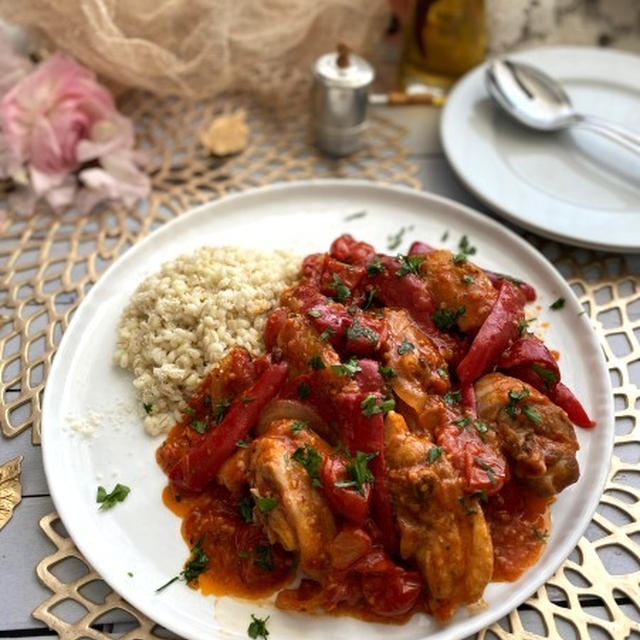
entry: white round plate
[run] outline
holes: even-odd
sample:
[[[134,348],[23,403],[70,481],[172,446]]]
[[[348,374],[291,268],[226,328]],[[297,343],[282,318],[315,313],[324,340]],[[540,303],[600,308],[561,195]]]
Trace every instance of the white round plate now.
[[[333,638],[339,640],[388,638],[390,632],[396,640],[426,638],[461,639],[502,617],[533,593],[571,552],[596,507],[606,477],[613,440],[612,397],[602,352],[586,318],[566,282],[542,256],[516,235],[490,219],[449,200],[416,191],[355,181],[335,180],[273,186],[233,196],[199,207],[162,227],[130,249],[106,271],[81,304],[60,343],[45,390],[42,437],[45,470],[55,505],[76,545],[101,576],[134,607],[179,635],[196,640],[245,637],[251,614],[271,616],[268,627],[273,640]],[[580,481],[561,494],[552,509],[553,525],[547,548],[539,563],[515,583],[491,584],[484,593],[489,607],[472,615],[462,610],[443,627],[425,615],[415,615],[407,624],[391,627],[344,617],[316,616],[280,611],[267,602],[257,603],[225,597],[206,597],[179,582],[157,594],[154,590],[180,571],[188,552],[180,534],[180,521],[160,502],[165,479],[153,456],[161,441],[144,435],[130,375],[112,364],[118,319],[136,286],[163,263],[204,244],[293,249],[301,254],[326,250],[335,237],[346,231],[386,252],[389,236],[405,228],[399,251],[406,251],[413,238],[437,245],[445,230],[450,233],[446,245],[454,249],[463,233],[478,250],[474,258],[483,266],[525,279],[538,288],[540,309],[535,311],[541,322],[550,321],[546,343],[561,351],[562,378],[575,390],[599,425],[591,431],[576,429],[580,443],[579,461],[582,474]],[[98,511],[95,494],[98,484],[111,490],[117,481],[132,487],[126,500],[109,511]],[[69,426],[70,418],[95,427],[92,435],[82,435]],[[567,300],[562,311],[548,311],[548,305],[561,295]]]
[[[532,131],[514,121],[489,99],[484,82],[486,63],[471,71],[456,84],[443,111],[440,132],[444,150],[455,171],[468,188],[497,212],[521,226],[554,239],[591,248],[624,252],[640,251],[640,156],[633,153],[593,133],[576,128],[554,133]],[[573,101],[577,111],[602,117],[640,133],[640,56],[612,50],[583,47],[541,48],[509,54],[509,58],[535,65],[560,81]]]

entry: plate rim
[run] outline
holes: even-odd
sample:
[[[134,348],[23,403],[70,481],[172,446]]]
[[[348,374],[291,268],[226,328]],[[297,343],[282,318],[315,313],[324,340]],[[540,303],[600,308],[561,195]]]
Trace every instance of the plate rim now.
[[[621,243],[599,242],[557,231],[530,221],[527,217],[517,214],[514,210],[483,190],[481,182],[473,180],[472,172],[465,169],[460,153],[456,152],[449,134],[454,125],[450,123],[451,114],[462,91],[472,85],[480,78],[480,83],[485,87],[481,78],[491,61],[487,60],[469,71],[456,82],[447,99],[440,118],[439,137],[443,151],[450,165],[458,178],[470,192],[499,215],[509,221],[525,229],[556,241],[579,247],[602,251],[608,251],[616,253],[640,253],[640,241],[629,245]],[[601,55],[632,60],[640,70],[640,54],[614,49],[575,45],[573,46],[550,46],[534,47],[513,51],[509,55],[531,63],[529,56],[562,54]],[[556,201],[549,196],[547,200]]]
[[[529,254],[559,286],[559,293],[572,299],[579,304],[570,286],[547,258],[516,233],[501,223],[461,203],[446,197],[402,185],[390,185],[366,180],[346,179],[312,179],[272,184],[221,197],[193,208],[167,222],[137,242],[108,266],[79,305],[60,342],[45,385],[42,414],[42,446],[43,464],[50,495],[59,516],[67,529],[69,536],[91,566],[103,566],[104,562],[94,562],[95,554],[86,548],[82,535],[74,537],[74,519],[63,498],[61,487],[50,484],[50,479],[55,476],[54,444],[47,444],[55,426],[46,426],[55,416],[54,382],[60,376],[58,369],[64,369],[63,356],[74,352],[72,341],[83,308],[89,309],[100,294],[100,282],[109,282],[109,273],[119,265],[135,258],[136,254],[162,234],[169,234],[174,225],[213,209],[224,208],[228,203],[266,193],[295,191],[310,188],[330,189],[335,188],[392,192],[416,198],[427,205],[431,203],[457,210],[464,217],[470,217],[480,224],[507,236],[515,245]],[[482,612],[462,621],[457,635],[450,635],[446,626],[428,637],[452,640],[459,640],[492,624],[524,602],[548,580],[571,553],[590,521],[599,503],[609,472],[610,465],[602,466],[589,501],[582,508],[586,522],[568,536],[567,551],[553,561],[545,572],[538,571],[526,591],[516,597],[505,598],[503,602],[488,613]],[[605,359],[594,331],[589,327],[586,335],[601,366],[597,374],[604,386],[606,402],[602,410],[611,426],[611,436],[603,453],[609,458],[613,449],[614,421],[612,390]],[[112,577],[106,578],[102,571],[96,570],[100,577],[117,593],[144,615],[175,633],[189,637],[185,630],[173,624],[173,620],[148,609],[144,602],[140,604],[133,587],[129,593],[124,582]],[[65,384],[63,380],[56,384]]]

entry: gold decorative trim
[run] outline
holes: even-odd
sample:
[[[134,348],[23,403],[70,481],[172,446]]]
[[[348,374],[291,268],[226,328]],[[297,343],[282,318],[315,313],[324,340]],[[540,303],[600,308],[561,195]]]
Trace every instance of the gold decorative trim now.
[[[23,460],[23,456],[18,456],[10,460],[0,466],[0,530],[6,525],[11,518],[14,510],[22,500],[20,479],[21,469],[21,464]]]

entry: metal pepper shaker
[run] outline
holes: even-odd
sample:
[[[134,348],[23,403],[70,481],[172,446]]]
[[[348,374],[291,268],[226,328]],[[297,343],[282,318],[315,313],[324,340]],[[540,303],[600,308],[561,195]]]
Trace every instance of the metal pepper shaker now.
[[[345,45],[338,45],[337,52],[327,54],[320,57],[314,65],[314,93],[313,98],[317,144],[323,151],[336,156],[344,156],[357,150],[363,146],[365,132],[368,125],[367,120],[368,90],[376,75],[371,65],[361,57],[351,53]]]

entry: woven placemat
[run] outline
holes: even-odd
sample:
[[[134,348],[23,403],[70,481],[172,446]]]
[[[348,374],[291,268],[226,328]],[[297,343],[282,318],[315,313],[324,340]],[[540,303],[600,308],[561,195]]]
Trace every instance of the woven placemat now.
[[[331,176],[356,177],[417,187],[417,167],[407,159],[406,151],[398,142],[401,131],[384,120],[374,120],[367,149],[347,160],[329,161],[318,155],[310,142],[307,112],[294,103],[276,115],[232,98],[206,105],[163,99],[135,92],[127,97],[123,109],[140,125],[139,135],[152,157],[150,168],[154,190],[148,205],[131,212],[115,205],[83,218],[42,213],[25,220],[9,214],[0,230],[0,269],[3,304],[0,320],[0,344],[3,353],[0,385],[3,399],[2,431],[8,438],[30,428],[33,442],[38,444],[41,394],[55,349],[78,303],[103,270],[142,236],[195,205],[234,191],[278,181]],[[597,628],[601,637],[619,640],[639,631],[640,596],[637,571],[621,575],[611,555],[624,555],[632,566],[640,566],[640,553],[634,540],[640,533],[638,503],[640,496],[635,445],[640,445],[638,388],[630,383],[629,370],[640,362],[640,276],[631,273],[622,257],[567,248],[527,236],[565,275],[592,321],[606,355],[616,398],[616,444],[609,481],[588,534],[560,569],[532,598],[503,620],[479,634],[481,638],[520,640],[543,638],[589,638]],[[32,614],[64,638],[136,638],[167,637],[165,632],[110,590],[86,562],[62,527],[55,512],[42,518],[41,528],[56,550],[37,565],[38,578],[53,592]],[[208,158],[197,143],[196,130],[212,116],[241,103],[247,109],[252,143],[242,155],[223,161]]]

